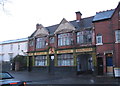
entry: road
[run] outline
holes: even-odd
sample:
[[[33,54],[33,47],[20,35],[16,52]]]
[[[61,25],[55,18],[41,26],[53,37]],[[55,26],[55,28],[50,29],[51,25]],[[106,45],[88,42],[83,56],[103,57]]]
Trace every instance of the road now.
[[[16,72],[14,71],[10,71],[10,73],[16,78],[14,79],[25,81],[27,82],[27,86],[37,86],[35,85],[42,86],[52,86],[67,85],[73,85],[73,86],[77,85],[75,86],[79,85],[83,85],[87,86],[88,84],[88,86],[92,85],[97,86],[95,85],[99,86],[98,85],[104,86],[102,85],[109,86],[120,86],[120,78],[109,77],[105,76],[94,76],[89,74],[85,75],[75,75],[61,74],[57,75],[59,74],[54,74],[44,73],[36,72],[20,71]]]

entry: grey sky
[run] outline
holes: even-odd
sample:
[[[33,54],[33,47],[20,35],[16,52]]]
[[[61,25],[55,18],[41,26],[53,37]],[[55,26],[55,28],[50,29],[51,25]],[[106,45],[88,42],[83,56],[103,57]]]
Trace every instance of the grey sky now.
[[[82,14],[82,16],[83,18],[93,16],[97,13],[96,12],[113,9],[117,7],[119,0],[9,0],[10,2],[5,4],[5,12],[2,11],[2,7],[0,7],[0,41],[10,40],[15,39],[24,38],[29,36],[34,32],[36,28],[35,27],[36,23],[39,23],[46,27],[47,26],[49,26],[60,23],[63,18],[64,18],[69,21],[77,19],[76,18],[75,13],[76,11],[80,11]]]

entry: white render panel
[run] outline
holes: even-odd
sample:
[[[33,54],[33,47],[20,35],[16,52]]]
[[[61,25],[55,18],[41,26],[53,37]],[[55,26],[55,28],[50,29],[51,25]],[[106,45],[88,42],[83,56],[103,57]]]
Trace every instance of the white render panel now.
[[[15,42],[7,43],[0,44],[0,62],[1,60],[4,61],[10,61],[10,59],[12,59],[17,55],[26,55],[27,50],[27,46],[28,42],[27,39],[25,42],[24,40],[22,41]]]
[[[69,32],[75,30],[75,27],[65,19],[64,18],[61,22],[61,23],[58,27],[54,33],[56,34],[57,33],[62,33]]]

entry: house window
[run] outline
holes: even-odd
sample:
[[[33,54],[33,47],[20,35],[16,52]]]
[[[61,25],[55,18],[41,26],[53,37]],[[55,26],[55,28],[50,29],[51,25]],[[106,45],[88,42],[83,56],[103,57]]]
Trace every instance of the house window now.
[[[35,66],[47,66],[47,56],[36,56],[35,59]]]
[[[36,47],[37,49],[41,48],[45,48],[46,46],[46,37],[41,37],[43,38],[37,38],[36,41]]]
[[[58,46],[59,46],[72,45],[73,43],[73,34],[71,33],[66,33],[62,34],[59,34],[58,37]]]
[[[50,37],[49,41],[50,39],[50,43],[54,43],[55,40],[54,37]]]
[[[77,32],[77,43],[80,44],[92,43],[92,31],[91,30],[87,30],[85,31]]]
[[[97,34],[96,39],[97,46],[98,45],[102,45],[103,44],[102,41],[102,35],[101,34]]]
[[[29,40],[29,45],[31,48],[34,44],[34,41],[33,40]]]
[[[120,30],[116,30],[115,33],[116,43],[120,43]]]
[[[62,54],[58,55],[58,66],[73,66],[73,55],[71,54]]]

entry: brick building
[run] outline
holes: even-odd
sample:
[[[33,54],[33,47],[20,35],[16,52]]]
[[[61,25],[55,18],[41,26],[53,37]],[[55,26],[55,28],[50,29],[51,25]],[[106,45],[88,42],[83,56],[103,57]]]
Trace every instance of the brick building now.
[[[64,17],[62,20],[59,24],[53,25],[48,27],[44,27],[41,23],[36,25],[36,29],[33,33],[29,38],[28,49],[29,71],[34,70],[50,72],[62,72],[81,73],[92,72],[97,70],[98,74],[109,73],[113,73],[113,66],[118,67],[120,67],[120,63],[117,61],[120,61],[119,55],[120,56],[119,50],[120,44],[120,32],[119,19],[120,14],[119,9],[120,11],[120,6],[118,5],[116,9],[109,10],[97,13],[95,14],[97,15],[85,18],[80,17],[83,15],[79,12],[76,12],[76,20],[71,21],[67,21]]]
[[[117,8],[105,11],[104,11],[97,13],[96,14],[93,20],[94,25],[95,29],[96,39],[96,51],[97,57],[98,69],[99,73],[102,73],[113,74],[113,67],[120,67],[120,19],[119,21],[120,17],[120,2],[118,6],[117,7]]]
[[[50,72],[50,71],[55,72],[63,71],[68,72],[74,72],[72,73],[81,72],[85,72],[92,71],[94,70],[94,66],[96,66],[96,60],[94,38],[94,30],[92,22],[93,18],[94,17],[82,18],[81,19],[82,14],[80,12],[76,12],[76,20],[72,21],[67,21],[64,17],[62,20],[59,24],[47,27],[42,26],[44,25],[38,24],[36,26],[36,30],[29,38],[29,44],[28,51],[29,59],[30,65],[29,63],[30,69],[35,70],[37,69],[41,71],[44,70]]]

